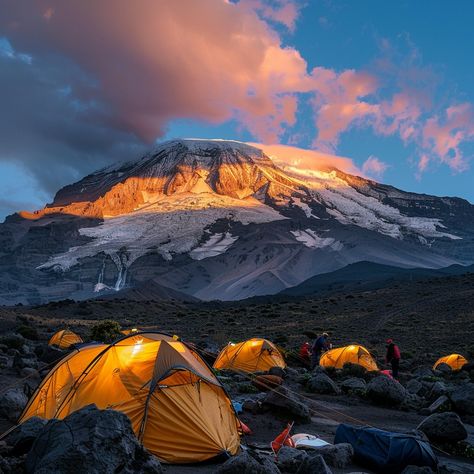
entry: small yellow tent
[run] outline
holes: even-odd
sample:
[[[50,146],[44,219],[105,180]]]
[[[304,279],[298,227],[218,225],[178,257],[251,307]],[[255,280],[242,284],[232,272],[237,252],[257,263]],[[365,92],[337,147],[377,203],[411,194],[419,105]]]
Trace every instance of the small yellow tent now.
[[[61,349],[69,349],[72,345],[77,344],[84,343],[81,337],[75,333],[67,329],[61,330],[56,332],[50,339],[48,343],[49,346],[55,346]]]
[[[121,333],[125,335],[135,334],[141,331],[140,329],[136,328],[132,328],[130,329],[125,329],[121,330]]]
[[[239,343],[229,343],[219,354],[213,366],[215,369],[227,369],[251,373],[261,371],[267,371],[273,367],[278,367],[285,368],[286,364],[283,357],[275,345],[266,339],[255,338]]]
[[[324,367],[332,367],[341,369],[347,363],[351,363],[361,365],[369,371],[375,371],[379,370],[376,362],[370,354],[368,350],[362,346],[358,345],[350,345],[348,346],[333,349],[326,352],[321,356],[320,365]]]
[[[102,409],[112,408],[124,413],[130,418],[135,434],[148,449],[162,461],[170,463],[192,463],[206,460],[225,452],[234,456],[240,449],[239,423],[229,398],[210,368],[203,361],[199,355],[184,344],[167,335],[150,332],[144,332],[122,338],[109,346],[99,345],[86,346],[65,358],[52,369],[35,393],[20,418],[21,423],[34,416],[62,419],[71,413],[91,403]]]
[[[434,363],[433,369],[436,369],[439,365],[443,363],[449,365],[453,371],[457,371],[461,369],[464,365],[468,363],[467,359],[465,359],[462,355],[458,354],[452,354],[439,358],[435,364]]]

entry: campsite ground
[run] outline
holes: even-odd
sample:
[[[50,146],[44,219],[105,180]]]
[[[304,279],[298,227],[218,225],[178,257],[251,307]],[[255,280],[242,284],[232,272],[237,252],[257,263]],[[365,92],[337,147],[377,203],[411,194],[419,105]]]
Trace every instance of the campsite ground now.
[[[261,336],[272,340],[290,352],[296,352],[301,343],[324,330],[329,331],[335,346],[356,342],[366,345],[382,362],[385,338],[394,337],[401,346],[402,356],[413,366],[431,363],[445,353],[460,352],[471,358],[474,353],[474,274],[419,282],[401,283],[380,290],[337,294],[337,288],[333,295],[302,299],[261,298],[253,301],[229,303],[199,303],[111,300],[98,300],[83,302],[63,301],[35,307],[0,308],[0,336],[17,331],[19,326],[28,326],[37,331],[39,339],[45,344],[53,332],[67,326],[88,340],[90,327],[98,320],[115,319],[124,327],[136,327],[178,334],[186,341],[205,344],[209,350],[216,350],[229,341]],[[423,417],[416,413],[376,407],[361,399],[344,395],[334,396],[303,394],[313,400],[314,415],[310,424],[294,426],[296,431],[319,435],[331,442],[338,424],[355,418],[366,424],[380,428],[398,431],[408,431],[416,428]],[[284,428],[286,421],[267,412],[262,414],[244,414],[242,418],[255,432],[247,438],[249,443],[265,446]],[[15,370],[0,367],[0,388],[26,383]],[[214,472],[216,465],[167,466],[166,473]],[[457,462],[466,464],[466,472],[474,471],[474,464],[464,459]],[[353,467],[333,472],[360,472],[360,467]],[[466,425],[469,431],[470,441],[474,443],[474,426]],[[0,431],[9,427],[8,422],[0,421]]]

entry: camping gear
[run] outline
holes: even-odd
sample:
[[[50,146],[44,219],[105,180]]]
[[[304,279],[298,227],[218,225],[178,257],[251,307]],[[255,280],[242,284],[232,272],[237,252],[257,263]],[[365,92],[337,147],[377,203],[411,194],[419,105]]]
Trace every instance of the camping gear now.
[[[241,429],[243,434],[250,435],[253,433],[251,429],[244,423],[240,420],[239,419],[240,427]]]
[[[216,369],[225,369],[239,371],[248,373],[259,372],[265,372],[274,367],[286,368],[286,364],[283,357],[275,345],[266,339],[255,338],[239,343],[229,343],[219,354],[213,366]]]
[[[293,426],[294,422],[290,422],[287,426],[271,443],[271,447],[275,455],[277,455],[282,446],[296,447],[290,435],[290,432]]]
[[[391,370],[387,369],[385,370],[381,370],[380,373],[382,375],[384,375],[392,379],[393,379],[392,372]]]
[[[434,370],[441,364],[446,364],[451,367],[452,370],[455,371],[461,370],[462,367],[468,363],[467,359],[462,356],[463,355],[457,354],[451,354],[446,356],[442,357],[434,364],[433,369]]]
[[[298,433],[299,434],[294,434],[291,438],[294,444],[295,448],[307,449],[316,448],[331,444],[318,437],[310,434]]]
[[[232,401],[232,404],[235,411],[238,414],[242,413],[243,409],[243,404],[240,402],[236,401]]]
[[[429,467],[435,471],[437,470],[437,459],[429,443],[424,440],[421,436],[408,434],[390,432],[368,427],[358,427],[347,424],[340,424],[336,431],[334,443],[350,443],[354,450],[354,460],[359,463],[378,472],[391,473],[400,473],[408,465]]]
[[[281,385],[283,381],[282,377],[275,375],[259,375],[252,380],[252,384],[258,389],[262,391],[267,391],[271,389],[275,388]]]
[[[332,349],[324,353],[321,357],[319,364],[323,367],[332,367],[342,369],[345,363],[350,363],[360,365],[370,371],[377,371],[378,367],[375,361],[366,348],[360,345],[350,345],[348,346]]]
[[[61,330],[56,332],[49,340],[48,345],[54,347],[65,350],[76,344],[80,344],[84,342],[81,337],[75,333],[67,329]]]
[[[108,346],[94,345],[81,348],[57,364],[44,379],[19,419],[21,423],[34,416],[62,419],[72,412],[93,403],[100,409],[112,408],[122,412],[130,418],[134,432],[147,449],[162,461],[169,463],[192,463],[207,460],[221,454],[235,455],[240,449],[239,423],[230,399],[210,368],[199,355],[182,342],[174,340],[171,336],[154,332],[142,332],[136,335],[125,336]]]

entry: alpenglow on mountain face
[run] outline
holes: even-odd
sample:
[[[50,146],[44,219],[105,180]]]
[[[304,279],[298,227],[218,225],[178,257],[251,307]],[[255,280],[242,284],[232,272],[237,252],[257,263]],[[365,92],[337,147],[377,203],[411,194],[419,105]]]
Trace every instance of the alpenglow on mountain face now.
[[[408,268],[413,267],[441,268],[453,264],[470,264],[474,262],[474,206],[459,198],[442,198],[405,192],[333,169],[314,171],[304,176],[279,168],[259,149],[240,142],[217,140],[173,140],[160,145],[141,159],[101,170],[59,191],[52,204],[34,213],[22,212],[8,217],[0,227],[2,246],[0,257],[0,304],[28,303],[33,304],[64,298],[83,299],[150,284],[173,289],[173,297],[182,293],[206,300],[216,299],[231,300],[278,292],[318,274],[330,272],[361,260]]]

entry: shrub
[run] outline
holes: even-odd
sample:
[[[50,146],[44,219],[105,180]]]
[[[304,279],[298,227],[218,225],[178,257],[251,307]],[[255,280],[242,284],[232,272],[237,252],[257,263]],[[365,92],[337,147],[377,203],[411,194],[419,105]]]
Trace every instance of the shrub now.
[[[0,344],[4,344],[5,345],[9,348],[17,349],[17,350],[21,349],[24,343],[25,342],[23,337],[19,335],[8,335],[0,338]]]
[[[93,340],[100,341],[106,343],[111,343],[117,339],[122,336],[121,327],[119,323],[113,320],[105,320],[95,324],[91,329],[91,339]]]
[[[34,327],[26,325],[20,325],[16,330],[16,332],[25,338],[31,340],[38,340],[38,333],[36,329]]]
[[[343,367],[343,373],[348,376],[362,378],[366,375],[367,371],[364,367],[358,364],[349,363],[345,363]]]

